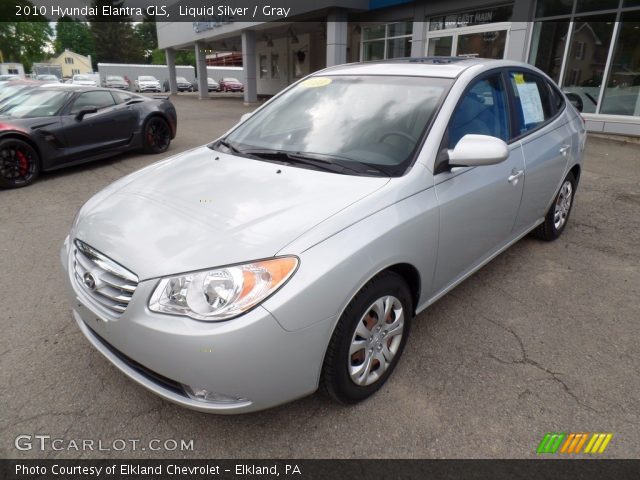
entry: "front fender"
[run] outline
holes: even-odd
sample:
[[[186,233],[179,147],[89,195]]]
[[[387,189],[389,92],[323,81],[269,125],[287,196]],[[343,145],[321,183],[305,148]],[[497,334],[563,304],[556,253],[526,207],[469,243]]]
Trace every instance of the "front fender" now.
[[[298,254],[301,261],[298,271],[282,289],[266,301],[263,306],[270,311],[285,330],[292,331],[308,327],[317,322],[330,318],[338,319],[342,312],[364,284],[378,273],[393,265],[401,263],[413,265],[420,274],[420,299],[426,299],[430,291],[436,262],[439,226],[438,208],[434,188],[429,188],[397,202],[367,217],[310,248]],[[279,254],[296,253],[283,250]]]

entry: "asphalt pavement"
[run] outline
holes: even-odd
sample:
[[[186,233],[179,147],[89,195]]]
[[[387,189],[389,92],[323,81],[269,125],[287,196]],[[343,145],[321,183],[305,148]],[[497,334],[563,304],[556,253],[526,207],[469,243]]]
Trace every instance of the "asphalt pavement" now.
[[[640,180],[640,145],[589,137],[582,179],[568,226],[560,239],[549,244],[526,237],[417,317],[401,362],[387,385],[370,400],[353,407],[339,406],[318,394],[267,411],[237,416],[216,416],[191,411],[166,402],[129,380],[92,348],[72,319],[59,264],[59,250],[77,210],[89,197],[118,178],[162,158],[136,153],[43,175],[32,187],[0,192],[0,458],[154,457],[251,458],[531,458],[546,432],[611,432],[614,436],[602,458],[638,457],[640,450]],[[200,101],[193,95],[181,95],[174,99],[179,117],[178,135],[165,157],[208,142],[236,123],[242,114],[251,110],[235,95],[215,95],[214,99]]]

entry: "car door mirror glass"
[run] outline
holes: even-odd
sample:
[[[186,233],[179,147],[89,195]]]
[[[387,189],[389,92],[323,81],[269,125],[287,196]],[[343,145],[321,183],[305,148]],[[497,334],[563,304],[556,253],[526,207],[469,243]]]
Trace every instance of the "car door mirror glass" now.
[[[466,166],[480,166],[497,164],[507,159],[509,155],[508,145],[502,140],[492,136],[472,134],[467,134],[460,139],[453,149],[448,151],[449,163],[449,167]]]
[[[81,120],[83,119],[85,115],[90,114],[96,113],[98,110],[98,108],[94,106],[85,106],[87,107],[82,107],[82,109],[77,113],[76,118],[77,120]]]

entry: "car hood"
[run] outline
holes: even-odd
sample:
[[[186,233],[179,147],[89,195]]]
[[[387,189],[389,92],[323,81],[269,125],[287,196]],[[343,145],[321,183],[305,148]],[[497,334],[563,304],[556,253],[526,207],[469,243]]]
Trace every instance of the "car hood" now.
[[[159,81],[140,81],[137,83],[142,84],[159,84]]]
[[[271,257],[286,245],[316,225],[387,184],[388,178],[352,176],[286,166],[223,154],[203,146],[184,154],[154,165],[123,179],[96,196],[83,207],[74,228],[74,235],[137,274],[140,279],[144,279]]]
[[[98,84],[94,81],[89,81],[79,80],[77,81],[73,81],[73,84],[77,85],[90,86],[95,86]]]

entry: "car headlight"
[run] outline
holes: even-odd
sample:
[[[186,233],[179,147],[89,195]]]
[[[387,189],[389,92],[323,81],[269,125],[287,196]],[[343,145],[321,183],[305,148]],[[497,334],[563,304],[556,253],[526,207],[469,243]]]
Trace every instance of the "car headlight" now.
[[[217,321],[229,319],[242,314],[263,301],[281,287],[295,271],[299,262],[296,257],[280,257],[273,259],[185,274],[162,279],[157,286],[149,301],[149,309],[155,312],[187,316],[198,320]]]

